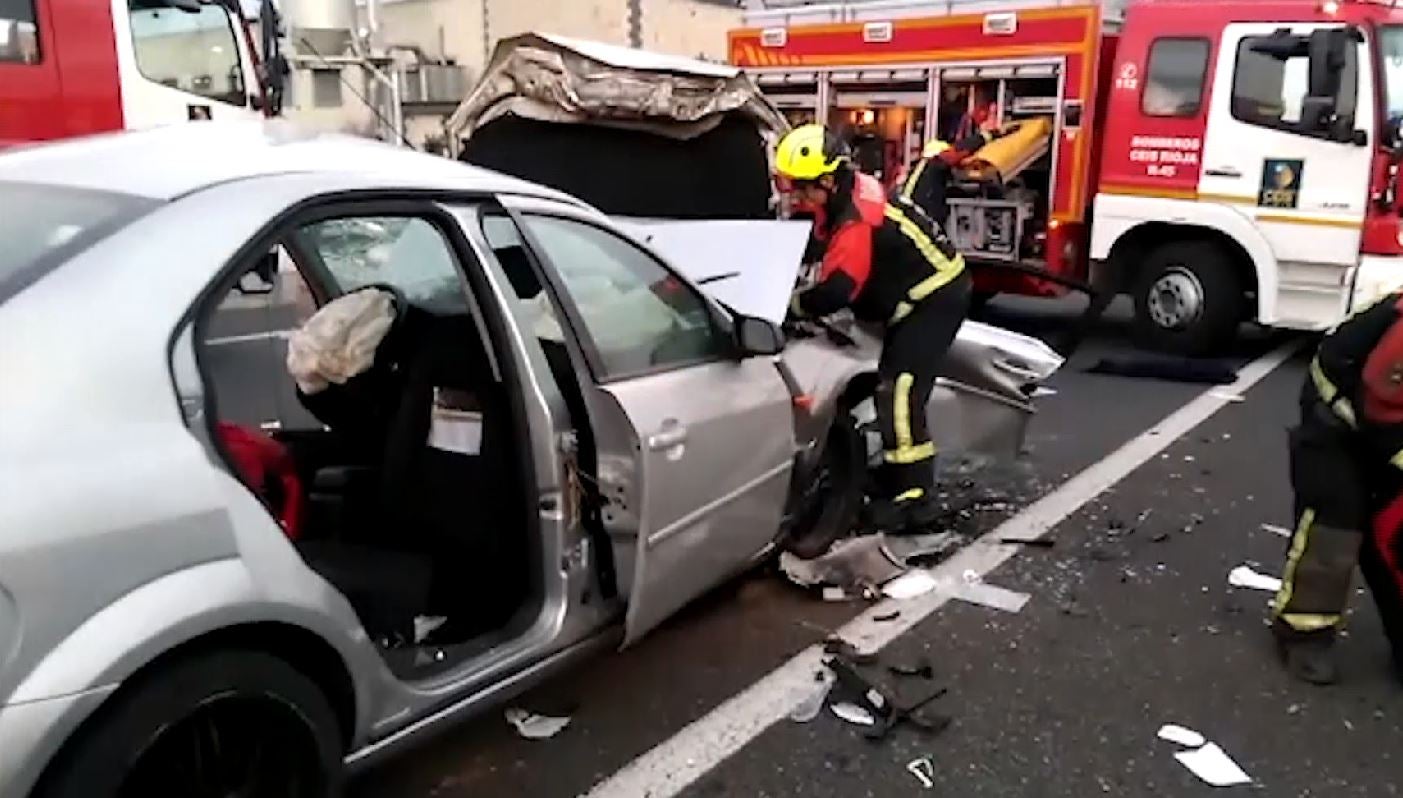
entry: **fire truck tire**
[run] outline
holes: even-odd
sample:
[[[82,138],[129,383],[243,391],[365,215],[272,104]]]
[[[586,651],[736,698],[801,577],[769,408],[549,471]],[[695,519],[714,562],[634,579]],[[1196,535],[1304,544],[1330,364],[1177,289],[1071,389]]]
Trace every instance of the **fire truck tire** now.
[[[1186,356],[1210,355],[1230,344],[1243,317],[1244,284],[1229,256],[1213,243],[1206,241],[1177,241],[1164,244],[1152,251],[1139,269],[1134,282],[1134,334],[1140,346]]]

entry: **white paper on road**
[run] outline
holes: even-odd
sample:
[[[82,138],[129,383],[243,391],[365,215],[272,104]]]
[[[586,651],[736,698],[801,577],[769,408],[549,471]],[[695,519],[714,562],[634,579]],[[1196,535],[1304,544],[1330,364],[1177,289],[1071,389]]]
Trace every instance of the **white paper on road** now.
[[[778,325],[784,320],[809,238],[811,223],[804,221],[742,220],[688,221],[616,218],[615,222],[625,231],[644,242],[676,269],[716,299],[740,313],[764,319]]]
[[[1175,758],[1203,781],[1214,787],[1224,787],[1251,783],[1251,779],[1223,749],[1214,743],[1208,743],[1200,748],[1190,751],[1176,753]]]
[[[982,582],[972,584],[958,584],[953,591],[954,597],[967,602],[1012,613],[1020,612],[1030,599],[1029,594],[1011,590]]]
[[[1259,573],[1247,565],[1240,565],[1230,572],[1228,578],[1230,584],[1234,586],[1273,592],[1279,591],[1283,582],[1278,578]]]
[[[1204,745],[1207,741],[1201,734],[1193,730],[1174,724],[1165,724],[1160,729],[1157,736],[1161,739],[1188,747],[1197,748]]]

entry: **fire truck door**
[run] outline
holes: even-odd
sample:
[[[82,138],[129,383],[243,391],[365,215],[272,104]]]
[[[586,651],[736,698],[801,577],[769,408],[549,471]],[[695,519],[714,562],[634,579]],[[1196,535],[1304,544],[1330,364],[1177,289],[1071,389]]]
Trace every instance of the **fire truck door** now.
[[[1229,204],[1256,223],[1280,264],[1277,310],[1283,321],[1316,322],[1343,309],[1341,287],[1357,260],[1368,191],[1372,147],[1305,128],[1301,112],[1308,91],[1310,60],[1304,39],[1298,39],[1294,52],[1279,31],[1289,29],[1293,36],[1308,37],[1312,31],[1339,26],[1304,24],[1256,23],[1227,25],[1221,41],[1202,151],[1199,200]],[[1353,130],[1366,131],[1371,145],[1375,129],[1374,82],[1366,43],[1348,45],[1336,103],[1337,114],[1354,118]]]
[[[261,117],[253,98],[260,94],[245,33],[239,19],[222,3],[198,4],[193,12],[156,0],[112,0],[124,114],[127,128],[141,128],[178,122]]]

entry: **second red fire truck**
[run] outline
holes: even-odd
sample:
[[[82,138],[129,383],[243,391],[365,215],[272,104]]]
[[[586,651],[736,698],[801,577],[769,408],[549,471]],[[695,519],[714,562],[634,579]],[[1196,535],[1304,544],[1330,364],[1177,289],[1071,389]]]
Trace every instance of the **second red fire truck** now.
[[[861,165],[891,182],[928,139],[951,139],[986,117],[1015,131],[961,166],[952,189],[951,234],[979,269],[976,282],[982,293],[1061,294],[1068,282],[1088,281],[1134,296],[1137,333],[1148,343],[1182,353],[1207,353],[1227,342],[1243,321],[1299,330],[1326,330],[1352,311],[1403,284],[1403,228],[1397,187],[1403,93],[1403,11],[1389,3],[1304,0],[1132,0],[1121,19],[1104,18],[1101,7],[1018,0],[925,0],[781,8],[747,12],[747,28],[730,33],[731,60],[747,69],[796,122],[817,119],[848,130]]]

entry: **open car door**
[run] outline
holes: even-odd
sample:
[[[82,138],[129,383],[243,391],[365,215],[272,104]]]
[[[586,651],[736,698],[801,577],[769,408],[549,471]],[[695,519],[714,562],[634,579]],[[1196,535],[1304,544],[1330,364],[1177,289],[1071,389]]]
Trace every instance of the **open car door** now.
[[[512,243],[486,219],[483,228],[503,270],[535,268],[551,296],[523,297],[528,311],[538,313],[537,335],[566,344],[576,365],[594,439],[602,522],[611,538],[620,590],[628,599],[626,646],[696,597],[746,566],[774,539],[785,504],[795,453],[791,396],[772,357],[740,358],[720,309],[643,248],[583,215],[536,210],[529,204],[510,213],[532,254],[530,261],[508,255]],[[508,274],[514,286],[526,282]]]

